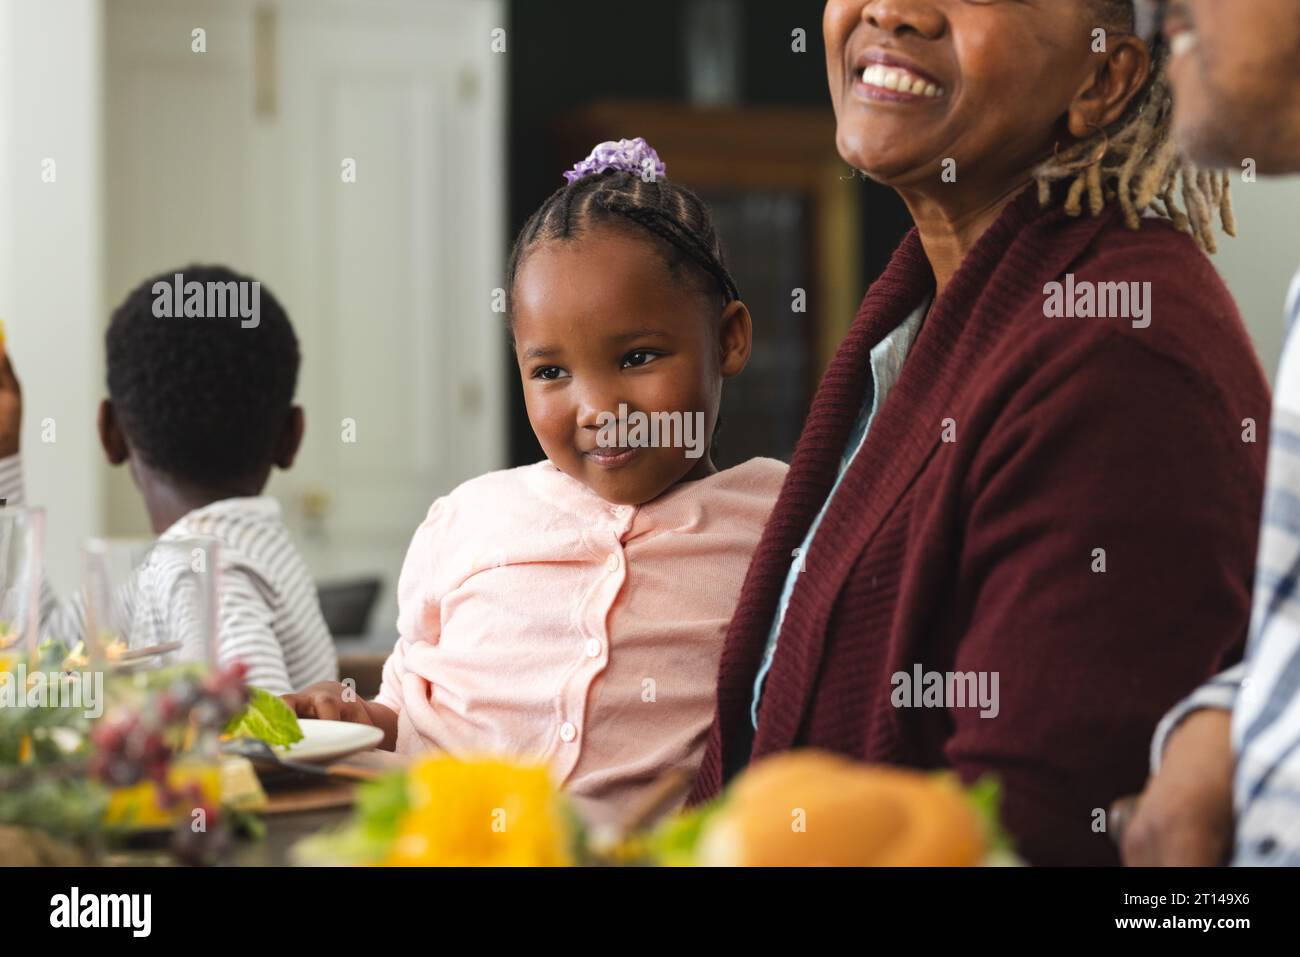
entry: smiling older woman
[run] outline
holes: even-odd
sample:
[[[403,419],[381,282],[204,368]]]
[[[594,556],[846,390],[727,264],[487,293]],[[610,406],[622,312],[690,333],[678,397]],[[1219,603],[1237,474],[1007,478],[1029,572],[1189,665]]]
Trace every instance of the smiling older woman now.
[[[749,760],[792,747],[822,747],[874,762],[956,770],[967,782],[992,773],[1003,785],[1005,821],[1024,857],[1035,863],[1114,863],[1104,808],[1143,782],[1150,735],[1164,709],[1242,651],[1263,475],[1269,392],[1231,298],[1205,255],[1216,215],[1232,230],[1225,178],[1188,165],[1172,146],[1162,43],[1135,35],[1135,9],[1126,0],[829,0],[823,22],[840,152],[856,169],[900,192],[918,225],[871,288],[817,395],[778,503],[749,573],[720,666],[717,716],[693,801],[712,797]]]

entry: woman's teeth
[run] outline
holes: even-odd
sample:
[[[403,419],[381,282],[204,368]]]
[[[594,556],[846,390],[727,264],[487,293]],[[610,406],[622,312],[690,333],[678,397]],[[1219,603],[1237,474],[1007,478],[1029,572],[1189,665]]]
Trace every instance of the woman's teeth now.
[[[1199,42],[1197,34],[1188,29],[1176,34],[1171,40],[1170,49],[1172,57],[1178,57],[1188,53],[1197,48]]]
[[[930,98],[936,98],[944,94],[943,88],[906,70],[881,64],[875,64],[868,67],[863,71],[862,80],[866,85],[891,91]]]

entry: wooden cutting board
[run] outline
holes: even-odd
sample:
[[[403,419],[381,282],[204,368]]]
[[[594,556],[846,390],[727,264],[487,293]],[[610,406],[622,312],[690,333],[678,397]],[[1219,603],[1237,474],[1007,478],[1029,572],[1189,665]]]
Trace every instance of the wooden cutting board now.
[[[365,780],[377,777],[387,772],[404,768],[410,763],[410,756],[378,749],[373,749],[351,755],[327,766],[331,775],[348,778]]]
[[[256,812],[261,815],[269,815],[295,813],[351,806],[354,802],[356,781],[332,777],[323,779],[313,779],[294,785],[284,781],[265,787],[267,795],[267,805]]]
[[[386,772],[404,767],[409,760],[406,756],[376,749],[349,756],[326,767],[331,777],[277,776],[273,773],[259,772],[267,798],[267,806],[257,811],[262,814],[282,814],[351,806],[354,802],[356,782],[374,778]]]

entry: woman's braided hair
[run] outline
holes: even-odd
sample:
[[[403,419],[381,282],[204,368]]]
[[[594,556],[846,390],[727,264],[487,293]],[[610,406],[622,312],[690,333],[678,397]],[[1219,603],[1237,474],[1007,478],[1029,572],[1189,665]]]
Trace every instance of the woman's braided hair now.
[[[526,255],[541,242],[572,239],[598,223],[633,229],[657,243],[666,255],[671,274],[676,276],[683,263],[690,267],[711,295],[716,294],[722,306],[740,298],[738,290],[726,266],[721,243],[708,209],[694,192],[661,176],[648,177],[635,171],[609,170],[579,178],[554,192],[528,220],[516,240],[510,256],[506,280],[507,315],[513,318],[513,291],[517,273]]]
[[[1119,201],[1129,228],[1138,230],[1143,213],[1150,209],[1171,221],[1179,230],[1190,233],[1204,250],[1217,252],[1213,221],[1216,212],[1227,235],[1237,235],[1227,172],[1201,169],[1180,154],[1173,133],[1173,106],[1168,77],[1168,49],[1162,37],[1151,41],[1152,63],[1150,77],[1123,116],[1109,128],[1058,153],[1035,171],[1041,205],[1050,205],[1055,194],[1063,192],[1066,213],[1081,216],[1085,192],[1091,214],[1098,215],[1108,202]],[[1134,0],[1088,0],[1107,23],[1130,33],[1135,27]],[[1068,190],[1055,190],[1056,184],[1069,180]],[[1185,211],[1176,202],[1180,189]]]

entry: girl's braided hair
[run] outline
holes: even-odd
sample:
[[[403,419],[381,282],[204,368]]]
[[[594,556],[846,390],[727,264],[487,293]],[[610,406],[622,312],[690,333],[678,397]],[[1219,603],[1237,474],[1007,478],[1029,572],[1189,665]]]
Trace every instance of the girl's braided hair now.
[[[514,242],[506,275],[507,315],[513,317],[513,291],[518,270],[527,254],[541,242],[574,238],[598,223],[632,229],[656,242],[666,256],[670,273],[676,277],[682,264],[688,266],[710,295],[717,295],[722,306],[740,298],[736,285],[725,264],[721,243],[708,209],[694,192],[661,176],[621,168],[581,176],[553,193],[529,219]]]
[[[1150,209],[1171,221],[1180,230],[1191,234],[1200,246],[1210,252],[1218,251],[1212,223],[1216,212],[1227,235],[1237,235],[1227,172],[1201,169],[1180,154],[1173,133],[1173,108],[1168,77],[1168,49],[1161,36],[1149,42],[1152,58],[1151,75],[1122,117],[1109,127],[1059,153],[1035,170],[1041,205],[1049,205],[1058,192],[1064,193],[1064,208],[1070,216],[1081,216],[1085,192],[1091,214],[1098,215],[1108,202],[1119,201],[1129,228],[1138,230],[1143,213]],[[1137,20],[1133,0],[1088,0],[1107,24],[1131,33]],[[1069,180],[1068,190],[1056,190],[1054,185]],[[1176,202],[1180,188],[1185,211]]]

